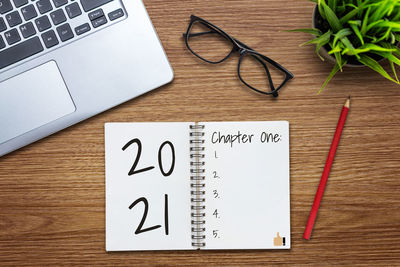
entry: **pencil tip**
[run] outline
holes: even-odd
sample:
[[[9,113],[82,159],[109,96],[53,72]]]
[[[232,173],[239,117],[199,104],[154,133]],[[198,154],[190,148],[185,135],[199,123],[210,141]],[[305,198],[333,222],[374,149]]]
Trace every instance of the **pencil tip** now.
[[[348,96],[347,100],[346,101],[344,106],[348,108],[350,108],[350,104],[351,96]]]

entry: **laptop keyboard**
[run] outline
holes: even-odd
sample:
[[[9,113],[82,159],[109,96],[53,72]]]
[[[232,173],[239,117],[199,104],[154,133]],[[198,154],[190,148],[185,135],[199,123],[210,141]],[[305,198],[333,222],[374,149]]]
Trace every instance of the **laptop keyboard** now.
[[[86,36],[92,32],[100,30],[109,24],[117,22],[125,17],[125,12],[120,1],[116,0],[0,0],[0,70],[28,58],[44,53],[62,46],[71,42],[72,40]]]

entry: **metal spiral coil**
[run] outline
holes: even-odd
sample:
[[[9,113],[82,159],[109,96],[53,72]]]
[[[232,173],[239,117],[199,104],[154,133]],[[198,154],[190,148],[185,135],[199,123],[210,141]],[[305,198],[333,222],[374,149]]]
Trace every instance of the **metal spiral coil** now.
[[[206,232],[205,224],[205,189],[205,179],[204,172],[205,174],[204,149],[204,130],[205,126],[197,123],[194,125],[190,125],[190,155],[191,161],[190,165],[191,167],[190,171],[191,175],[190,177],[191,183],[191,211],[192,209],[191,217],[192,245],[198,249],[205,246],[205,230]]]

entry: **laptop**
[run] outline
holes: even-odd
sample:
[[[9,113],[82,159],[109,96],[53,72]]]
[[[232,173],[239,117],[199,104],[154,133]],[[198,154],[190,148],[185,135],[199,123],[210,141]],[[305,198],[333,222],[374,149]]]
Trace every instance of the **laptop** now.
[[[167,83],[173,79],[173,71],[141,0],[0,0],[0,156],[6,154],[136,97]]]

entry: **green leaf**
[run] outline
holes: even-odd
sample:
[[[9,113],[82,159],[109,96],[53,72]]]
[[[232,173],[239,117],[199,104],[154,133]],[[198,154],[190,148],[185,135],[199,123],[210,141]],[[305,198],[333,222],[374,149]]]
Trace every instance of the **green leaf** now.
[[[396,42],[396,38],[394,34],[392,33],[390,33],[391,42],[390,40],[390,42],[391,44],[395,44]]]
[[[340,70],[342,73],[343,69],[341,68],[346,64],[343,64],[342,57],[340,53],[334,53],[334,55]]]
[[[396,21],[400,20],[400,8],[398,8],[397,13],[397,15],[396,15],[390,20],[395,21]]]
[[[367,44],[365,45],[360,47],[360,49],[370,49],[367,51],[375,51],[388,52],[392,52],[397,50],[394,48],[387,48],[374,44]]]
[[[349,28],[345,28],[341,30],[336,33],[332,44],[334,46],[336,46],[336,44],[338,40],[343,38],[347,36],[352,34],[351,30]]]
[[[332,10],[329,6],[325,4],[323,0],[321,0],[321,4],[323,7],[325,12],[326,18],[326,19],[332,28],[334,32],[336,32],[340,31],[343,27],[335,13]]]
[[[367,31],[368,19],[371,8],[370,6],[367,10],[362,23],[361,32],[361,33],[364,37]]]
[[[396,49],[390,48],[386,48],[373,44],[367,44],[355,49],[347,49],[343,50],[342,54],[347,54],[345,55],[353,56],[354,55],[358,57],[360,53],[375,52],[392,52],[396,51]]]
[[[394,63],[400,66],[400,59],[396,57],[391,53],[390,52],[386,52],[374,51],[373,53],[383,57],[384,58],[385,58]]]
[[[366,38],[370,39],[372,43],[374,43],[378,40],[377,39],[375,36],[365,35]]]
[[[385,21],[381,20],[379,21],[377,21],[377,22],[370,25],[369,24],[369,28],[376,28],[389,27],[395,29],[400,29],[400,22],[389,21]]]
[[[380,1],[377,2],[379,2],[379,6],[377,10],[373,13],[371,17],[371,21],[376,21],[383,18],[388,11],[390,10],[391,4],[391,0],[384,0]]]
[[[389,62],[391,66],[392,70],[393,74],[394,73],[396,81],[399,82],[399,80],[397,74],[396,69],[394,65],[394,64],[398,64],[396,65],[400,66],[400,59],[395,56],[390,52],[386,52],[374,51],[373,53],[378,55],[384,58],[388,59]]]
[[[308,29],[299,29],[287,30],[287,32],[301,32],[311,34],[317,36],[319,36],[323,33],[318,29],[314,28],[310,28]]]
[[[355,16],[361,11],[363,10],[365,6],[369,1],[370,0],[364,0],[362,4],[355,8],[340,19],[340,23],[343,24],[344,24],[349,21],[349,20]]]
[[[330,29],[329,31],[320,36],[316,38],[306,42],[300,45],[301,46],[303,46],[311,44],[318,44],[322,42],[325,42],[327,40],[329,42],[331,34],[331,33]]]
[[[362,35],[357,25],[353,24],[350,24],[351,27],[356,35],[360,41],[363,46],[364,44],[364,40]]]
[[[323,61],[325,61],[323,57],[321,56],[319,52],[321,48],[325,45],[329,43],[331,34],[332,33],[329,32],[325,33],[325,34],[321,36],[321,39],[319,43],[317,43],[316,48],[316,53],[319,58]]]
[[[380,21],[375,21],[368,25],[366,29],[367,32],[378,24],[385,21],[381,20],[378,20]],[[377,26],[380,28],[381,28],[381,26]]]
[[[347,22],[351,25],[361,26],[362,23],[361,20],[350,20]]]
[[[337,14],[343,13],[344,12],[346,8],[343,6],[338,6],[336,9]]]
[[[319,13],[323,19],[326,19],[326,17],[324,9],[322,5],[322,3],[326,3],[325,2],[324,0],[318,0],[318,9]]]
[[[396,69],[393,62],[390,60],[389,61],[390,65],[393,73],[397,82],[399,83],[400,82],[397,75]]]
[[[347,37],[343,37],[342,39],[341,37],[341,41],[345,46],[347,50],[353,50],[355,49],[351,42],[350,41]],[[356,56],[358,55],[356,54],[355,54]]]
[[[336,13],[337,1],[337,0],[328,0],[328,5],[334,13],[335,11]]]
[[[379,63],[370,57],[365,55],[360,55],[360,59],[359,57],[358,61],[368,67],[377,72],[387,79],[393,82],[398,84],[398,82],[391,77],[383,68]]]
[[[340,53],[342,50],[339,45],[336,45],[333,49],[328,52],[328,54]]]
[[[335,75],[341,68],[342,67],[338,64],[340,63],[336,63],[330,74],[328,76],[324,83],[320,89],[318,93],[319,95],[327,85]]]
[[[389,37],[391,33],[392,29],[393,28],[388,28],[385,34],[380,38],[376,41],[378,43],[384,40],[387,40]]]
[[[363,10],[359,9],[357,16],[360,17],[361,17]],[[361,6],[363,1],[361,0],[357,0],[357,6]],[[361,26],[360,24],[359,26]]]

